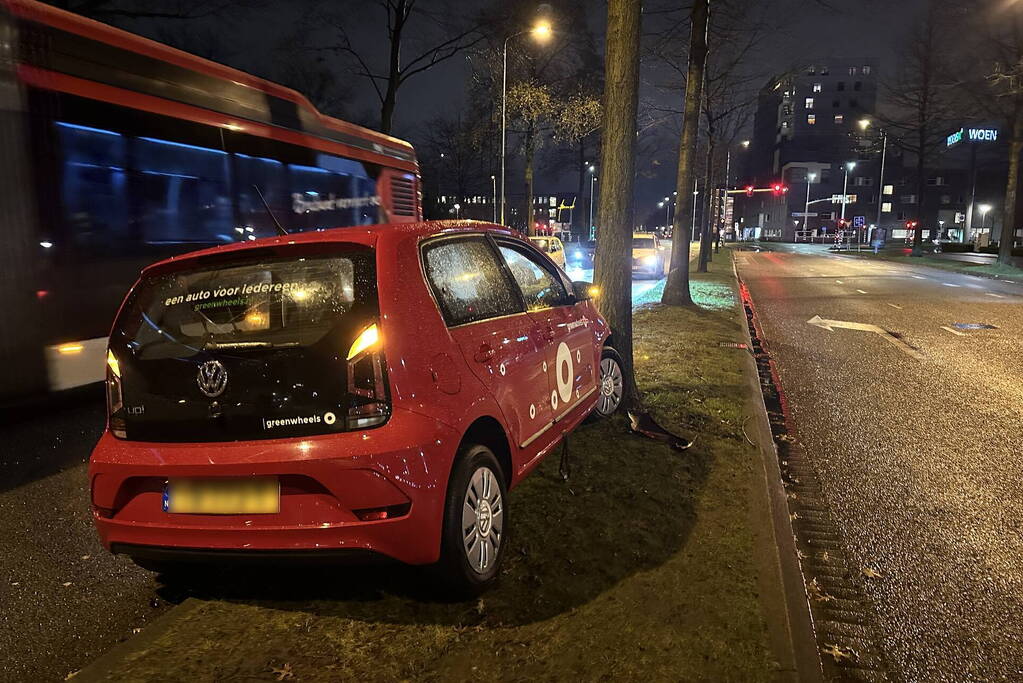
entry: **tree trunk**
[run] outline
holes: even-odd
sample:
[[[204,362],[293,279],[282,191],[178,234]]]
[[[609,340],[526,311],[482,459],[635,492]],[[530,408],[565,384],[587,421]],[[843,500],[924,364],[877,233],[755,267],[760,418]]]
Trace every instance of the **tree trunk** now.
[[[695,0],[692,10],[688,73],[684,103],[684,118],[679,153],[677,184],[678,202],[673,222],[673,243],[670,269],[662,298],[662,303],[672,305],[692,305],[692,300],[689,288],[689,270],[690,240],[693,228],[692,217],[694,182],[694,163],[708,49],[707,39],[710,8],[710,0]]]
[[[1010,141],[1009,164],[1003,212],[1003,221],[999,243],[998,262],[1007,265],[1012,265],[1012,251],[1016,228],[1016,209],[1019,180],[1020,154],[1023,149],[1023,103],[1018,96],[1013,111],[1012,133]]]
[[[917,217],[913,240],[912,250],[910,255],[918,257],[923,256],[922,240],[924,204],[924,194],[926,190],[925,163],[925,154],[927,138],[927,124],[921,123],[918,136],[919,144],[918,148],[917,169]]]
[[[711,235],[712,221],[710,208],[713,184],[713,161],[715,149],[715,141],[710,136],[707,143],[706,160],[706,170],[704,184],[704,190],[702,194],[702,208],[703,214],[700,219],[702,223],[698,272],[708,273],[708,264],[712,259],[710,251],[711,247]]]
[[[535,209],[533,192],[534,178],[534,160],[535,154],[534,135],[532,131],[526,133],[525,148],[525,166],[526,224],[526,234],[532,236],[536,234],[535,219]]]
[[[385,94],[381,104],[381,118],[380,131],[389,135],[392,129],[393,117],[396,105],[397,92],[401,81],[401,45],[403,28],[407,15],[407,0],[399,0],[393,11],[394,15],[390,18],[391,28],[389,37],[390,41],[389,68]]]
[[[602,116],[601,186],[602,200],[599,206],[597,247],[594,268],[595,282],[601,293],[597,302],[612,331],[613,344],[623,360],[623,407],[633,411],[641,405],[635,380],[633,359],[631,249],[633,225],[633,191],[635,175],[635,153],[638,97],[641,0],[608,0],[608,13],[606,41],[604,106]]]

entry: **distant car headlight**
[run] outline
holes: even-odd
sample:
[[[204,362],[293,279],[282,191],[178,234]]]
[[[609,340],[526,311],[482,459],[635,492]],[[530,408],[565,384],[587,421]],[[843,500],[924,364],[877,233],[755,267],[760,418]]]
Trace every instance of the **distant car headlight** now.
[[[657,255],[651,255],[643,258],[643,264],[646,266],[655,266],[657,263]]]

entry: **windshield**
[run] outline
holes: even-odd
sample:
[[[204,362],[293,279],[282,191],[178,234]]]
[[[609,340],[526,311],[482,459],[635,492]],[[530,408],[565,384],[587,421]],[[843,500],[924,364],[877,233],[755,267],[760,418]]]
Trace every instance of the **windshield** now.
[[[633,238],[633,249],[655,249],[655,244],[653,237],[643,237],[641,238]]]
[[[550,251],[550,241],[547,239],[533,239],[534,244],[540,249],[544,251]]]

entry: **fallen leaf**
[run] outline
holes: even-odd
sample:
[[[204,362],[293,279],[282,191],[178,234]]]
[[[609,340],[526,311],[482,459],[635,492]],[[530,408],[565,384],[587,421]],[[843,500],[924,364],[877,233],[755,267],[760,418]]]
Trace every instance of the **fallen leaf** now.
[[[133,627],[132,632],[133,634],[137,634],[141,632],[142,630],[142,628],[138,627],[134,628]]]
[[[14,582],[10,584],[12,585],[10,586],[16,587],[20,585],[20,582]]]
[[[832,656],[835,662],[839,663],[844,659],[852,660],[856,656],[856,652],[852,648],[840,646],[836,644],[826,644],[823,653]]]
[[[484,601],[481,597],[476,604],[476,610],[478,614],[482,615],[485,610],[485,605]]]
[[[271,673],[276,676],[277,681],[291,680],[294,676],[290,663],[286,663],[280,668],[270,665]]]
[[[828,602],[834,599],[833,597],[823,592],[816,578],[813,578],[807,585],[807,594],[813,599],[819,602]]]
[[[85,555],[80,557],[80,559],[84,561],[84,560],[88,560],[92,557],[89,555]]]
[[[65,676],[64,681],[69,680],[75,677],[76,677],[79,672],[78,670],[69,673]]]
[[[65,587],[71,586],[72,584],[72,582],[64,582],[62,585]]]
[[[790,519],[790,521],[794,521],[801,518],[798,512],[794,512],[789,515]]]
[[[864,576],[871,579],[881,578],[882,574],[870,567],[864,567],[860,570]]]
[[[826,550],[822,552],[820,559],[824,562],[826,563],[830,561],[830,556],[829,551]]]

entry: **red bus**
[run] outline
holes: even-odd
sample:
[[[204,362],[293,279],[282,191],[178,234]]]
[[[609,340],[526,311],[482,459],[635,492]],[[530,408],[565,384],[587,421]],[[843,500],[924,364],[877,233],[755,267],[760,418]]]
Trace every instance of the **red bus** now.
[[[5,170],[0,190],[0,295],[4,312],[0,326],[0,400],[74,387],[103,379],[105,341],[119,302],[144,265],[176,253],[274,234],[274,225],[261,196],[288,232],[380,223],[414,222],[422,219],[417,159],[408,143],[320,114],[301,93],[103,24],[30,0],[0,0],[0,154]]]

